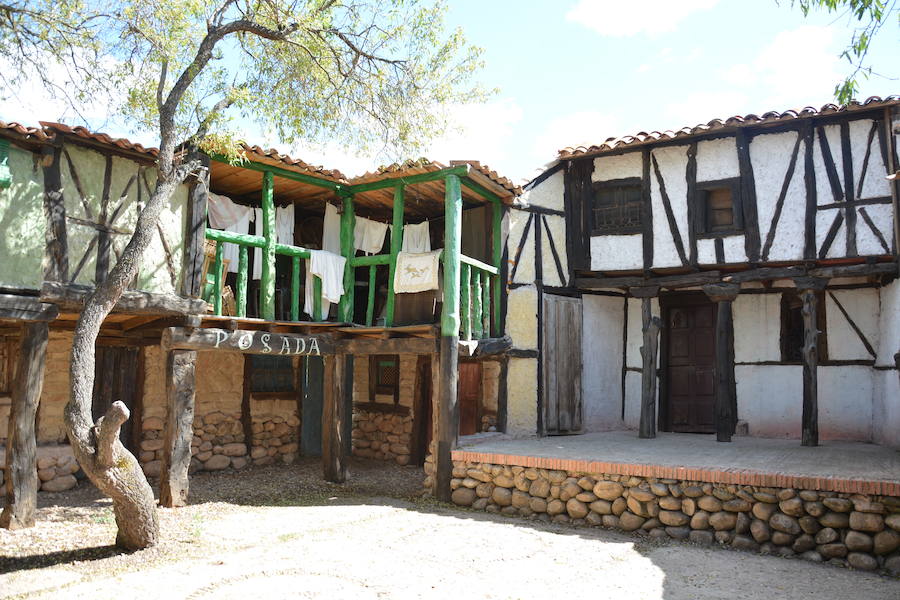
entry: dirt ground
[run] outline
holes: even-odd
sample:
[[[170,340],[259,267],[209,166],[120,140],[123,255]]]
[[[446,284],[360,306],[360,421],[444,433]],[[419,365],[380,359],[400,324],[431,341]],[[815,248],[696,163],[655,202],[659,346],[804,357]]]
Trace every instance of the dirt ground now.
[[[463,510],[417,498],[422,471],[370,462],[353,462],[350,483],[341,487],[323,482],[319,461],[305,461],[290,467],[273,467],[238,473],[197,474],[192,480],[192,504],[184,509],[160,509],[163,542],[157,548],[126,555],[110,545],[116,536],[111,507],[86,484],[63,494],[42,494],[38,526],[18,533],[0,530],[0,598],[172,599],[371,598],[480,598],[721,599],[900,599],[900,580],[819,564],[675,542],[653,542],[605,530],[565,527]]]

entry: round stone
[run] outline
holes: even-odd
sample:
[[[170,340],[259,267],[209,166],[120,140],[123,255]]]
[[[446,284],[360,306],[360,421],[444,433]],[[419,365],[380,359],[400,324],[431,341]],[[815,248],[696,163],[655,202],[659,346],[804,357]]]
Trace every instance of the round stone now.
[[[475,491],[470,488],[460,487],[453,491],[451,495],[451,501],[455,504],[461,506],[471,506],[476,498]]]
[[[650,484],[650,491],[655,495],[659,497],[668,496],[669,492],[668,487],[662,483],[656,482]]]
[[[835,512],[829,511],[818,520],[823,527],[838,529],[848,528],[849,524],[849,515],[846,513]]]
[[[701,487],[694,485],[690,485],[692,486],[687,486],[682,489],[682,493],[686,496],[690,498],[698,498],[704,495],[704,493]]]
[[[512,493],[510,489],[502,487],[495,487],[492,493],[491,498],[494,503],[501,507],[510,506],[512,502]]]
[[[612,511],[614,515],[618,516],[622,514],[627,508],[627,502],[623,497],[619,497],[614,500],[612,504]]]
[[[48,492],[60,492],[68,490],[74,487],[77,483],[77,479],[72,474],[66,474],[44,482],[42,482],[40,490]],[[152,463],[147,463],[149,464],[144,466],[145,470],[147,466]]]
[[[800,554],[800,558],[802,558],[805,560],[813,562],[819,562],[819,563],[823,561],[823,557],[816,551],[812,550]]]
[[[817,501],[819,497],[817,492],[812,490],[802,490],[798,493],[801,499],[806,502],[810,502]]]
[[[639,529],[644,524],[645,520],[644,518],[627,511],[619,516],[619,527],[626,531],[633,531]]]
[[[778,506],[774,503],[758,502],[752,506],[752,513],[756,518],[764,521],[768,521],[774,513],[778,510]]]
[[[712,490],[712,493],[715,497],[724,502],[734,499],[735,495],[728,490],[720,487],[717,487]]]
[[[723,510],[731,512],[745,512],[751,510],[751,504],[745,500],[739,498],[735,498],[724,502],[722,506]]]
[[[885,517],[885,524],[892,529],[896,531],[900,531],[900,513],[894,513]]]
[[[549,481],[541,478],[542,479],[537,479],[532,482],[529,489],[529,493],[531,496],[544,498],[549,497],[551,485]]]
[[[622,496],[624,489],[622,485],[616,482],[608,481],[598,481],[593,488],[593,492],[598,498],[609,501],[613,501]],[[535,494],[531,492],[533,496]]]
[[[512,491],[512,506],[519,508],[523,508],[528,507],[531,498],[528,494],[517,489]]]
[[[581,488],[574,481],[570,481],[565,483],[561,486],[559,499],[564,502],[566,502],[570,499],[573,498],[582,492]]]
[[[736,535],[733,540],[731,544],[733,548],[740,550],[751,551],[757,551],[759,547],[757,543],[749,537],[744,535]]]
[[[674,510],[660,510],[658,517],[661,522],[667,526],[678,527],[685,525],[690,522],[690,517],[689,517],[680,511]]]
[[[475,489],[476,496],[483,498],[489,498],[492,496],[495,486],[491,483],[479,483]]]
[[[760,502],[772,504],[776,504],[778,501],[777,497],[773,494],[765,492],[754,492],[753,496],[756,500]]]
[[[562,514],[565,511],[566,507],[565,503],[558,499],[552,499],[547,505],[546,513],[550,515],[554,516]]]
[[[670,526],[665,528],[665,530],[669,537],[679,540],[684,540],[688,538],[692,530],[688,527],[674,527]]]
[[[847,532],[844,542],[850,552],[870,552],[873,547],[873,538],[866,534],[858,531],[851,530]]]
[[[799,517],[804,514],[803,501],[798,496],[790,499],[779,502],[779,507],[782,512],[790,516]]]
[[[841,513],[851,511],[853,507],[852,503],[849,499],[832,497],[833,498],[824,498],[822,502],[827,508],[833,511]]]
[[[681,499],[681,511],[689,516],[693,516],[695,514],[697,509],[696,500],[690,497],[686,497]]]
[[[205,470],[223,470],[230,466],[232,460],[228,457],[223,455],[217,454],[205,461],[203,466]]]
[[[900,533],[891,529],[887,529],[874,535],[874,541],[873,550],[875,554],[880,555],[888,554],[900,548]]]
[[[722,510],[722,505],[721,501],[714,497],[710,496],[704,496],[699,499],[697,503],[700,509],[704,510],[708,512],[713,513],[718,512]]]
[[[547,501],[543,498],[531,498],[529,503],[529,507],[533,512],[538,513],[545,513],[547,509]]]
[[[575,498],[570,498],[566,503],[566,510],[569,516],[575,519],[581,519],[587,516],[589,512],[587,505]]]
[[[612,514],[612,505],[609,501],[603,500],[595,500],[594,502],[590,503],[589,507],[591,511],[600,515],[607,515]]]
[[[689,537],[690,541],[696,544],[706,545],[710,545],[713,543],[714,539],[713,533],[711,531],[699,530],[691,530]]]
[[[815,539],[816,543],[820,545],[827,544],[831,543],[838,540],[839,536],[838,532],[832,528],[826,528],[821,530],[816,534]]]
[[[737,518],[734,513],[723,511],[712,514],[709,518],[709,525],[713,527],[716,531],[726,531],[734,529]]]
[[[850,528],[858,531],[873,532],[878,532],[884,529],[884,519],[880,514],[865,512],[852,511],[849,517],[849,524]]]
[[[779,531],[793,535],[798,535],[801,531],[799,524],[794,518],[779,512],[775,514],[770,518],[769,523],[772,528]]]
[[[804,534],[797,537],[792,546],[792,548],[796,553],[800,554],[814,549],[816,545],[815,541],[812,535]]]
[[[761,543],[768,541],[771,537],[771,532],[768,524],[764,521],[757,519],[752,521],[750,528],[750,532],[756,542]]]
[[[844,558],[847,554],[847,547],[841,543],[829,543],[817,547],[817,549],[822,556],[827,559],[836,558]]]
[[[735,528],[736,533],[741,534],[745,534],[749,532],[750,524],[751,520],[744,511],[739,513],[737,513],[737,517],[736,521]]]
[[[619,517],[614,515],[603,515],[602,519],[602,523],[604,527],[611,528],[615,528],[613,529],[619,528]]]
[[[592,526],[598,526],[602,525],[602,519],[603,519],[602,515],[592,512],[590,512],[585,519],[588,524]]]
[[[691,517],[690,525],[693,530],[705,530],[709,528],[709,513],[703,510],[699,510]]]
[[[878,562],[874,557],[868,554],[859,552],[852,552],[847,555],[847,561],[850,566],[859,570],[872,571],[878,568]]]
[[[681,509],[682,503],[681,499],[670,496],[659,497],[659,504],[661,509],[668,510],[672,510],[677,511]]]
[[[629,488],[629,500],[633,499],[642,502],[649,502],[655,500],[657,496],[653,492],[639,488]]]
[[[801,528],[804,532],[808,534],[815,535],[822,528],[818,520],[811,516],[804,516],[797,520]]]
[[[772,533],[771,542],[778,546],[784,546],[793,545],[796,536],[783,532],[779,531],[775,531]]]
[[[816,517],[820,517],[825,514],[826,510],[825,505],[821,502],[806,502],[804,505],[804,509],[807,514]]]
[[[584,476],[579,479],[577,483],[582,490],[587,491],[592,491],[596,483],[592,477]]]

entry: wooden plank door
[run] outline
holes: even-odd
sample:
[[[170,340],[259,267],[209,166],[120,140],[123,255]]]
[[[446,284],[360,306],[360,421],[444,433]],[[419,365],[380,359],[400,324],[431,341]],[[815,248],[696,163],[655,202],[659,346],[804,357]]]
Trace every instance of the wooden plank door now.
[[[482,373],[481,364],[477,362],[459,362],[458,396],[459,414],[459,435],[472,435],[480,430],[479,416],[480,412]]]
[[[559,435],[581,433],[583,421],[581,380],[582,366],[582,303],[580,298],[576,298],[544,294],[542,308],[543,315],[542,328],[542,337],[543,415],[544,434]]]
[[[669,429],[676,432],[715,433],[715,334],[716,306],[711,302],[693,297],[691,304],[671,306],[668,311],[668,329],[667,368]]]
[[[120,432],[120,439],[125,447],[134,453],[138,449],[140,442],[140,428],[134,429],[134,423],[141,423],[141,405],[143,385],[143,371],[139,348],[116,346],[97,346],[96,350],[94,386],[93,390],[92,413],[94,420],[104,415],[114,401],[122,401],[129,409],[131,416],[122,426]]]

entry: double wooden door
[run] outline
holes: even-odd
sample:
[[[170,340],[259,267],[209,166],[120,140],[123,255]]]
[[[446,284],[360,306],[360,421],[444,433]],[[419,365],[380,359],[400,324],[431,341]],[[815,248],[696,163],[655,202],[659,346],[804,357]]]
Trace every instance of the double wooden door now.
[[[666,372],[668,393],[667,411],[668,417],[667,429],[676,432],[715,433],[715,332],[716,308],[714,304],[700,297],[687,297],[683,302],[673,303],[668,307]]]

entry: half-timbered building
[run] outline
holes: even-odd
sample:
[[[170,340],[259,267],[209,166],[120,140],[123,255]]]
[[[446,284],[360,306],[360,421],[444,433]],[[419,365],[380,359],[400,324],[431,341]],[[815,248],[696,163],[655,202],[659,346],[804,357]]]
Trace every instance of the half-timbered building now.
[[[739,435],[794,438],[813,446],[821,439],[856,440],[900,447],[900,285],[897,281],[898,215],[897,147],[900,99],[891,97],[846,105],[730,118],[676,131],[645,133],[562,150],[542,174],[529,183],[510,216],[508,322],[513,347],[510,352],[508,421],[511,432],[563,434],[630,428],[652,438],[656,431],[716,433],[720,442]]]

